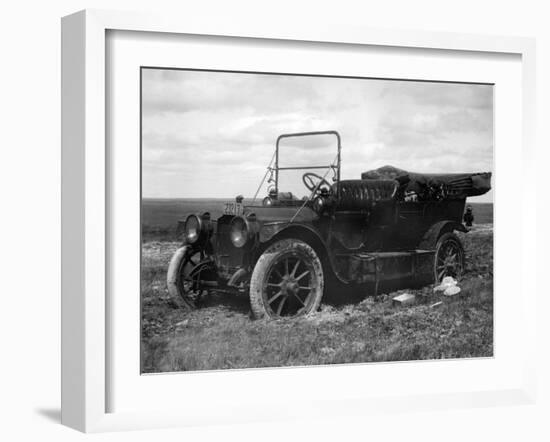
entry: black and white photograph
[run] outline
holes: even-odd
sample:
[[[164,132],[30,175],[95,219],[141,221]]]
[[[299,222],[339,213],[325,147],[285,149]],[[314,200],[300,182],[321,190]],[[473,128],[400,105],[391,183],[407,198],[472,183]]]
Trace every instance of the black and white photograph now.
[[[0,16],[4,62],[1,72],[2,144],[2,348],[0,441],[111,442],[298,442],[396,441],[401,442],[550,441],[550,333],[548,283],[550,129],[550,31],[547,2],[392,0],[383,2],[291,0],[177,1],[86,0],[4,2]]]
[[[272,73],[141,67],[141,373],[154,373],[493,357],[493,302],[494,86],[490,84]]]

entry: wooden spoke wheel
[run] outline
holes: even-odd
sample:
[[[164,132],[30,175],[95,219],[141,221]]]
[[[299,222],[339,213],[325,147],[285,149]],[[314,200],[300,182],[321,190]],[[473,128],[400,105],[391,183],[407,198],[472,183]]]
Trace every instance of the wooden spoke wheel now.
[[[321,262],[313,249],[302,241],[286,239],[273,244],[262,254],[257,262],[252,275],[250,285],[250,296],[251,306],[254,316],[258,318],[265,317],[277,318],[284,317],[290,318],[308,314],[318,309],[322,298],[324,286],[323,272]]]
[[[434,275],[436,283],[440,283],[445,276],[450,276],[456,279],[460,278],[464,271],[465,263],[465,253],[460,239],[453,233],[444,233],[438,240],[436,245],[434,261]]]
[[[204,257],[201,252],[194,252],[190,246],[186,245],[177,250],[172,257],[167,274],[167,284],[169,293],[175,298],[180,298],[183,302],[184,307],[191,309],[197,308],[201,297],[205,295],[207,291],[203,286],[202,280],[209,271],[208,263],[203,262]]]

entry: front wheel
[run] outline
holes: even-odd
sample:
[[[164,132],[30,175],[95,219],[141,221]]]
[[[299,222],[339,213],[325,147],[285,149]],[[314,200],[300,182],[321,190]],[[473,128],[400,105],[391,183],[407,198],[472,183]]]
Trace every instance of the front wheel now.
[[[324,288],[324,279],[321,261],[312,247],[302,241],[286,239],[277,242],[270,246],[259,258],[254,268],[250,283],[250,300],[252,312],[256,318],[268,317],[273,318],[287,317],[288,318],[306,315],[317,310],[320,305]]]
[[[445,276],[450,276],[456,279],[460,278],[464,270],[465,264],[465,253],[460,239],[453,233],[449,232],[442,235],[438,240],[436,245],[434,261],[434,275],[436,283],[440,283]]]
[[[206,270],[206,265],[202,260],[201,252],[194,252],[191,246],[185,245],[177,250],[172,257],[167,272],[167,285],[169,293],[174,300],[178,299],[184,308],[191,310],[197,308],[201,296],[205,295],[206,291],[202,285],[201,277],[201,273]]]

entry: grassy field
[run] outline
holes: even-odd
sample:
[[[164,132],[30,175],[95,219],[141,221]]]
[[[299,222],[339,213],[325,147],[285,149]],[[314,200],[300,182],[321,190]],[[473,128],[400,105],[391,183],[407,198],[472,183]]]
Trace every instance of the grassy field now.
[[[183,311],[168,295],[165,281],[167,265],[178,244],[172,239],[176,228],[169,227],[190,212],[204,210],[206,204],[219,203],[220,210],[222,201],[190,200],[145,200],[142,212],[144,228],[142,279],[142,372],[160,372],[307,365],[493,356],[493,237],[491,205],[473,205],[476,221],[485,221],[466,234],[461,234],[467,254],[467,270],[460,282],[462,291],[458,299],[433,306],[442,298],[429,287],[416,290],[396,287],[383,289],[375,299],[364,288],[360,292],[335,294],[341,299],[338,305],[323,304],[319,312],[310,317],[293,320],[251,320],[248,298],[215,291],[206,297],[203,308],[192,312]],[[417,304],[407,307],[395,307],[391,299],[402,292],[417,294]]]

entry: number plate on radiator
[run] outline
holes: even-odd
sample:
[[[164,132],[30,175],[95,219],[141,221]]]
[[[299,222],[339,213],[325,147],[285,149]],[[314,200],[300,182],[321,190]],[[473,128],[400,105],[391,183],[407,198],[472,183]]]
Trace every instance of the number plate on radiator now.
[[[244,208],[243,204],[234,202],[230,202],[232,203],[225,203],[224,208],[224,214],[227,215],[242,215],[244,212]]]

